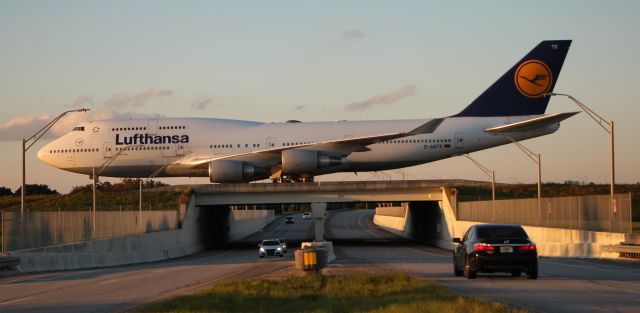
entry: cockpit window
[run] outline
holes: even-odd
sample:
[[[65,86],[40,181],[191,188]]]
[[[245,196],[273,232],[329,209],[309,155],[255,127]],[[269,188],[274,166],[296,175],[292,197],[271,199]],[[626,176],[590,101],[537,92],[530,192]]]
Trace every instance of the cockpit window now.
[[[85,127],[83,126],[77,126],[72,130],[75,131],[84,131],[85,129]]]

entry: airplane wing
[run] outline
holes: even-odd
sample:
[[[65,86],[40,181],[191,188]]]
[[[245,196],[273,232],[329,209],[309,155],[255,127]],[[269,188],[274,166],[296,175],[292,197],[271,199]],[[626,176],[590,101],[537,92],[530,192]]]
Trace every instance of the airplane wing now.
[[[433,133],[444,120],[444,117],[431,120],[408,132],[403,132],[383,134],[350,138],[345,138],[333,140],[280,147],[230,155],[216,156],[194,156],[182,159],[180,163],[196,166],[201,165],[216,160],[240,160],[249,162],[264,163],[279,163],[281,158],[280,153],[285,150],[305,148],[303,149],[322,151],[334,155],[344,157],[354,152],[363,152],[371,150],[366,146],[381,142],[415,135]]]
[[[501,134],[505,135],[512,134],[540,129],[554,124],[566,119],[580,112],[568,112],[566,113],[560,113],[548,115],[514,123],[485,129],[484,131],[488,133],[495,134]]]

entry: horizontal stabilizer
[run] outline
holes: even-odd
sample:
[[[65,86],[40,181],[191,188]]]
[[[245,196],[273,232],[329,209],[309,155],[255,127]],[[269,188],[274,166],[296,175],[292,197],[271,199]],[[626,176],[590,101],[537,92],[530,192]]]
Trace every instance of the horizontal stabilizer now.
[[[580,112],[569,112],[565,113],[559,113],[535,118],[515,123],[494,127],[483,130],[488,133],[495,134],[510,134],[530,131],[532,130],[541,129],[550,126],[568,118]]]

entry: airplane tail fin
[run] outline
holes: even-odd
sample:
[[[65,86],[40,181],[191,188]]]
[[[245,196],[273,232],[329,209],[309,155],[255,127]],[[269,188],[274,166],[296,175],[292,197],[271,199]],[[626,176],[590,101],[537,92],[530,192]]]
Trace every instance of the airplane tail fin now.
[[[544,41],[539,44],[469,105],[453,117],[470,116],[511,116],[544,114],[550,98],[544,95],[552,92],[560,73],[561,69],[570,46],[572,40],[556,40],[552,41]]]

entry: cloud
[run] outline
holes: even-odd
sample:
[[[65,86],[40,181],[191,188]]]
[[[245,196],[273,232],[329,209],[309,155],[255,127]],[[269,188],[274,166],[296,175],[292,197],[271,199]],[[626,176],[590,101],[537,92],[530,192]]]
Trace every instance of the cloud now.
[[[350,40],[359,40],[365,37],[366,34],[362,31],[357,29],[353,29],[351,30],[345,31],[342,33],[342,37],[345,39]]]
[[[149,99],[168,96],[172,95],[172,91],[168,90],[153,88],[138,94],[131,96],[127,94],[118,94],[113,96],[103,104],[106,106],[116,109],[120,109],[128,107],[141,107],[145,105]]]
[[[48,115],[43,115],[39,116],[33,115],[28,115],[26,116],[15,117],[8,120],[0,129],[0,140],[17,140],[29,137],[39,129],[45,125],[50,121],[52,117]]]
[[[304,110],[305,108],[305,106],[303,105],[299,105],[295,107],[294,106],[294,110]]]
[[[126,94],[121,94],[115,95],[98,107],[84,113],[78,112],[71,112],[67,114],[55,123],[51,129],[43,136],[43,139],[59,137],[69,132],[74,127],[82,122],[111,119],[144,118],[158,118],[163,116],[157,115],[151,115],[128,111],[124,111],[124,109],[144,106],[148,100],[155,98],[169,96],[173,94],[170,90],[152,88],[146,91],[130,96]],[[0,141],[8,141],[19,140],[30,137],[52,120],[56,116],[47,114],[38,116],[33,114],[10,118],[0,128]],[[96,102],[92,96],[87,95],[83,95],[76,98],[70,106],[74,108],[95,106]],[[209,105],[211,100],[208,101],[201,101],[195,108],[204,108]]]
[[[205,109],[213,103],[213,99],[210,97],[202,97],[195,99],[191,104],[191,109],[194,110],[201,111]]]
[[[351,103],[346,105],[344,109],[347,111],[360,111],[368,109],[373,106],[383,104],[391,104],[405,97],[414,95],[416,87],[412,85],[407,85],[397,90],[385,95],[378,95],[363,101]]]
[[[78,108],[83,107],[92,106],[96,103],[95,102],[92,96],[82,95],[84,96],[81,96],[77,97],[73,104],[70,106],[73,108]]]
[[[88,121],[111,119],[146,118],[158,118],[163,116],[157,115],[151,115],[133,112],[119,112],[107,107],[103,107],[95,110],[90,110],[85,113],[79,112],[72,112],[67,114],[57,122],[53,126],[42,138],[47,139],[57,138],[69,132],[77,125],[83,122]],[[0,127],[0,141],[9,141],[25,139],[32,136],[35,132],[39,130],[52,120],[55,117],[47,114],[42,116],[29,115],[11,118],[4,125]]]

